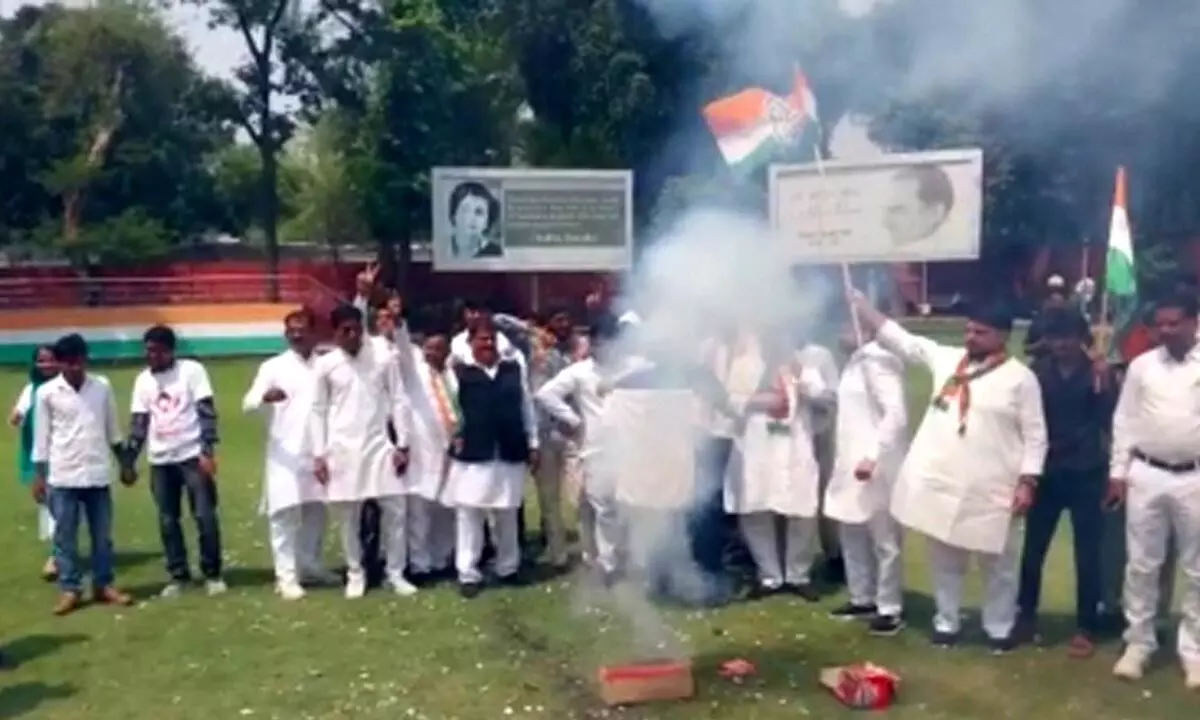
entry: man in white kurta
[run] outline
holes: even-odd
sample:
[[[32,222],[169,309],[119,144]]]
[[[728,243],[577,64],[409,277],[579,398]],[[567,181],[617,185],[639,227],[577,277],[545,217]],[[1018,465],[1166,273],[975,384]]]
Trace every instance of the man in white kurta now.
[[[304,596],[303,582],[331,583],[337,579],[323,567],[321,556],[326,519],[325,490],[313,475],[313,463],[308,426],[312,412],[315,378],[312,370],[316,359],[312,314],[305,311],[296,311],[285,317],[285,334],[290,348],[263,362],[243,400],[244,412],[263,412],[268,422],[262,512],[267,515],[277,592],[285,599],[298,599]]]
[[[834,465],[824,498],[824,515],[838,523],[850,600],[830,614],[837,619],[868,619],[872,634],[891,635],[902,629],[903,585],[902,531],[889,511],[893,484],[904,456],[907,422],[903,363],[868,336],[860,347],[852,332],[843,342],[851,351],[838,383]]]
[[[403,381],[408,391],[411,409],[410,454],[406,477],[408,496],[408,533],[410,576],[418,586],[451,566],[455,543],[454,511],[441,502],[446,479],[450,441],[457,431],[460,420],[455,400],[457,389],[456,375],[448,365],[449,345],[447,335],[439,332],[428,332],[420,348],[413,344],[406,325],[396,331],[397,356]]]
[[[348,571],[345,591],[348,598],[362,597],[366,589],[360,534],[362,503],[373,499],[379,504],[381,516],[381,543],[386,559],[386,582],[396,594],[409,595],[417,591],[404,577],[407,560],[406,527],[406,486],[401,474],[407,465],[410,408],[395,358],[376,343],[365,342],[362,313],[350,305],[337,307],[331,315],[336,348],[318,358],[314,368],[314,396],[310,427],[315,476],[325,486],[327,499],[341,516],[341,540]],[[389,441],[387,425],[390,418],[395,429],[396,443]]]
[[[451,443],[451,460],[443,500],[456,511],[456,565],[461,596],[473,599],[482,588],[481,558],[485,537],[485,524],[491,528],[496,549],[494,573],[502,584],[517,584],[521,581],[518,515],[528,472],[538,464],[538,433],[532,398],[523,364],[513,359],[503,357],[497,346],[497,332],[490,318],[480,319],[469,331],[471,358],[454,366],[461,423]]]
[[[621,527],[615,497],[615,487],[610,464],[606,463],[604,455],[605,409],[606,392],[602,390],[608,360],[611,354],[609,344],[615,333],[615,324],[602,321],[593,326],[589,334],[592,357],[574,362],[543,384],[535,396],[538,404],[553,421],[561,424],[567,431],[569,439],[577,443],[583,474],[579,524],[582,544],[592,551],[589,556],[607,586],[612,584],[618,573],[617,549],[620,541]],[[577,413],[572,402],[580,409]]]
[[[819,470],[814,453],[812,398],[822,397],[828,391],[818,369],[799,362],[773,362],[765,358],[758,343],[752,343],[731,364],[731,379],[754,377],[755,393],[742,404],[746,417],[735,441],[738,451],[730,465],[724,488],[725,511],[737,515],[739,525],[758,571],[757,596],[786,590],[813,602],[819,597],[812,583],[811,572],[817,549],[817,524],[819,497]],[[782,554],[777,530],[781,521],[784,527]],[[774,357],[785,357],[784,353],[776,352]]]
[[[997,308],[969,314],[962,347],[949,346],[912,334],[874,309],[860,294],[853,299],[865,327],[876,330],[879,344],[909,363],[923,366],[933,375],[933,398],[902,466],[892,496],[892,513],[901,524],[926,536],[935,591],[934,644],[940,647],[955,646],[960,636],[962,588],[969,561],[975,556],[984,576],[983,626],[994,653],[1013,649],[1021,533],[1014,518],[1030,508],[1047,449],[1046,430],[1039,385],[1031,369],[1005,353],[1012,317]]]
[[[1125,650],[1113,673],[1125,679],[1140,679],[1158,645],[1154,626],[1159,607],[1160,580],[1170,538],[1174,537],[1184,578],[1177,648],[1189,690],[1200,690],[1200,345],[1196,340],[1197,304],[1194,296],[1186,295],[1157,304],[1154,320],[1160,346],[1137,357],[1130,363],[1115,412],[1108,502],[1112,507],[1123,501],[1126,509],[1127,560],[1122,604],[1127,624]]]

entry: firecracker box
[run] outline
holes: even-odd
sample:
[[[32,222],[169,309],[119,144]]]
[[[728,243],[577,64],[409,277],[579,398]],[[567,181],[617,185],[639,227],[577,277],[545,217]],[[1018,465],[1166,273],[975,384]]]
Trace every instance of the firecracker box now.
[[[609,706],[630,705],[654,702],[690,699],[695,693],[695,682],[690,661],[651,661],[642,663],[604,666],[598,672],[600,698]]]

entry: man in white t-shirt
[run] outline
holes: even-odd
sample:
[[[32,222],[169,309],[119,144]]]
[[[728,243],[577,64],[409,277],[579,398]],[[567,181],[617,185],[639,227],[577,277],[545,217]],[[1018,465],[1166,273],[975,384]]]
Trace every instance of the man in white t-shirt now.
[[[147,448],[153,496],[158,509],[160,531],[170,580],[161,594],[165,597],[177,597],[192,579],[184,536],[180,524],[182,497],[188,494],[193,515],[199,529],[200,565],[209,595],[219,595],[227,589],[222,577],[221,540],[217,506],[215,447],[218,441],[213,393],[207,371],[198,361],[175,358],[176,336],[171,328],[160,325],[148,328],[143,338],[148,367],[139,374],[134,383],[131,409],[132,417],[125,473],[130,474],[144,444]]]

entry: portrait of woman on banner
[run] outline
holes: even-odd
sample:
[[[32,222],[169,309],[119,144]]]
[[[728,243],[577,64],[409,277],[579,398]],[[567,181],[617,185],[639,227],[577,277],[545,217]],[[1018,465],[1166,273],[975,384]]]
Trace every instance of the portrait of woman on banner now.
[[[498,258],[504,256],[504,242],[501,218],[501,204],[498,198],[499,191],[477,181],[465,181],[454,186],[447,200],[449,227],[449,255],[454,259]]]

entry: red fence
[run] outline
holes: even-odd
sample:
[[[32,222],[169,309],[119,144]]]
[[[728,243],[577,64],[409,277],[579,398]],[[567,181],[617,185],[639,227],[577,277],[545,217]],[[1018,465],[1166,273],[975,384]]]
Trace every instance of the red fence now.
[[[85,279],[68,267],[42,266],[0,268],[0,309],[130,305],[151,305],[264,302],[269,300],[267,276],[262,262],[240,260],[185,262],[110,271],[102,270]],[[427,302],[442,302],[465,297],[482,300],[513,311],[521,312],[559,302],[577,304],[602,276],[588,273],[434,273],[427,263],[414,263],[410,269],[405,295]],[[362,264],[286,260],[280,263],[279,287],[281,303],[327,306],[338,297],[347,298],[353,294],[355,277]]]

